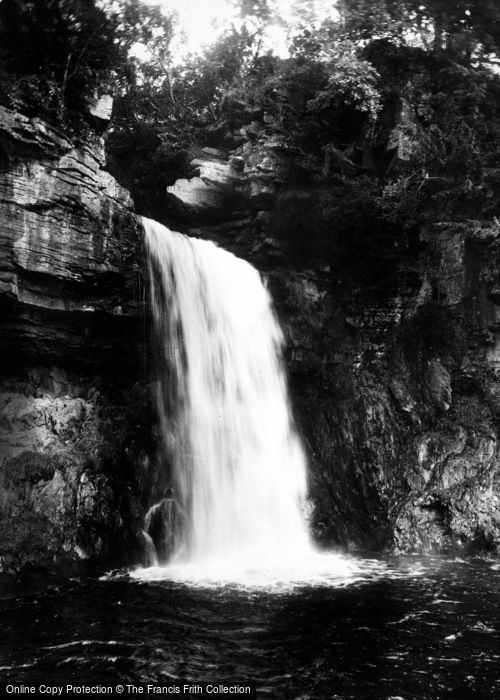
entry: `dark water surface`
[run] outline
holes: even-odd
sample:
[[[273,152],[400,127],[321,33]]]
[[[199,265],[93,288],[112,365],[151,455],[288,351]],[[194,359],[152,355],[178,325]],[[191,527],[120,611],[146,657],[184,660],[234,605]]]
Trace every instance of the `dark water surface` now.
[[[408,558],[390,559],[390,570],[341,587],[315,586],[274,593],[250,590],[193,588],[169,581],[141,582],[122,577],[97,581],[75,582],[38,594],[0,600],[0,680],[20,683],[167,683],[178,678],[196,681],[256,681],[259,697],[291,700],[381,698],[387,699],[500,698],[500,566],[493,561]]]

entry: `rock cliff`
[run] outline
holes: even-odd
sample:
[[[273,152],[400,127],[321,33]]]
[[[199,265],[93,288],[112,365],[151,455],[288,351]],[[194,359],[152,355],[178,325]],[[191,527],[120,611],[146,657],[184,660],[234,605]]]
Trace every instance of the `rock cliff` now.
[[[104,168],[103,142],[95,136],[77,144],[41,121],[0,108],[0,192],[1,202],[0,255],[1,356],[0,403],[0,567],[3,572],[16,572],[27,567],[74,572],[92,565],[137,557],[136,530],[141,511],[137,481],[148,468],[148,455],[139,444],[146,429],[148,400],[144,389],[142,284],[140,272],[141,241],[130,197]]]
[[[258,266],[267,277],[289,340],[287,361],[297,421],[309,451],[315,528],[319,539],[354,548],[384,548],[420,552],[472,552],[497,549],[500,539],[498,321],[499,317],[500,227],[496,221],[442,221],[437,218],[411,236],[381,241],[375,266],[369,260],[374,251],[360,249],[356,253],[362,272],[343,268],[343,261],[332,255],[329,265],[300,256],[309,241],[295,238],[301,224],[322,219],[321,164],[290,144],[286,133],[244,114],[238,128],[223,135],[217,148],[205,148],[192,163],[192,176],[167,189],[172,225],[194,236],[208,237]]]

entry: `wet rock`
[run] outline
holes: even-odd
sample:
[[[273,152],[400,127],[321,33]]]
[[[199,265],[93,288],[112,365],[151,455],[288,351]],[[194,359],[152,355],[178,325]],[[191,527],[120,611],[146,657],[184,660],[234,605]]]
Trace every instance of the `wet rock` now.
[[[426,391],[429,401],[434,403],[441,409],[446,411],[450,408],[452,400],[451,380],[451,376],[448,370],[442,365],[440,359],[434,359],[429,361],[426,373]]]
[[[2,462],[0,473],[0,556],[3,572],[17,574],[32,565],[49,572],[63,571],[72,576],[95,566],[136,560],[137,553],[128,548],[128,543],[141,522],[143,509],[142,498],[147,501],[148,491],[154,483],[153,474],[149,484],[144,473],[150,471],[149,464],[155,462],[154,445],[149,434],[152,417],[147,394],[139,386],[129,388],[124,379],[103,384],[101,379],[64,374],[66,394],[56,394],[33,383],[24,375],[6,380],[0,386],[0,395],[3,399],[0,431]],[[143,414],[139,424],[137,415],[138,406]],[[148,449],[152,450],[148,461],[143,461]],[[98,391],[93,385],[96,380],[102,385]],[[40,369],[39,375],[48,374],[47,370]]]
[[[411,415],[414,414],[417,404],[414,398],[412,397],[405,384],[401,379],[394,378],[390,383],[389,386],[391,393],[398,403],[401,410]]]

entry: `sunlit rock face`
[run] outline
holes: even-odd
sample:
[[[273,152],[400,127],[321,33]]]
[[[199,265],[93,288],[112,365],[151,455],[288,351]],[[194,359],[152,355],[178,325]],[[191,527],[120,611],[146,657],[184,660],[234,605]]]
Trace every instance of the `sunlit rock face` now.
[[[0,108],[0,130],[3,167],[0,176],[0,195],[2,199],[0,238],[0,302],[2,309],[3,323],[0,351],[2,358],[14,355],[17,363],[21,352],[35,360],[51,358],[102,364],[107,346],[111,363],[124,355],[117,348],[125,343],[129,348],[132,327],[138,316],[139,237],[130,197],[103,168],[103,146],[99,140],[76,147],[64,136],[38,120],[30,120],[20,115]]]
[[[246,206],[246,183],[241,174],[241,170],[236,162],[228,161],[225,152],[212,148],[206,148],[201,150],[199,157],[191,160],[192,178],[177,180],[175,184],[167,188],[167,194],[173,208],[183,215],[194,221],[200,216],[204,222],[223,220],[227,217],[227,212]]]
[[[134,551],[133,523],[141,517],[132,482],[148,471],[149,458],[141,442],[147,415],[147,400],[139,385],[143,378],[143,324],[140,269],[140,239],[130,197],[104,169],[103,144],[97,137],[79,145],[40,121],[0,108],[0,199],[0,308],[1,312],[0,355],[0,567],[4,572],[17,572],[28,565],[69,572],[96,562],[123,558]]]
[[[287,337],[286,357],[295,415],[308,449],[316,535],[326,543],[338,542],[351,548],[395,548],[403,551],[464,553],[496,550],[500,542],[500,488],[499,479],[500,343],[500,229],[497,222],[448,222],[436,211],[436,222],[424,226],[407,249],[396,240],[379,275],[354,277],[340,269],[338,260],[304,261],[294,236],[294,219],[289,210],[290,205],[312,219],[321,217],[321,195],[316,194],[324,164],[291,147],[285,130],[271,129],[259,115],[248,115],[242,107],[235,124],[219,130],[216,155],[208,149],[199,156],[192,179],[169,191],[172,219],[169,224],[193,236],[211,239],[254,264],[265,274]],[[220,209],[217,221],[199,198],[195,207],[186,193],[202,181],[206,202],[220,190],[222,181],[208,175],[215,170],[220,173],[237,172],[237,181],[223,181],[227,198],[233,186],[241,197],[235,205]],[[419,138],[403,105],[392,130],[387,133],[387,158],[406,160],[410,141]]]

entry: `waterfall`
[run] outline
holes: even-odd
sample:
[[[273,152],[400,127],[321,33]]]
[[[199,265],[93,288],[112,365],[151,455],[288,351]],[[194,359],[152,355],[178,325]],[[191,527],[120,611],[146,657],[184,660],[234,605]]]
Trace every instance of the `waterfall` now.
[[[284,339],[272,306],[271,298],[257,270],[249,264],[210,242],[186,237],[148,219],[143,219],[149,268],[156,357],[156,397],[165,457],[172,469],[171,484],[173,496],[181,511],[169,563],[193,563],[206,562],[263,568],[300,558],[312,549],[303,512],[306,489],[306,460],[291,416],[281,355]]]

